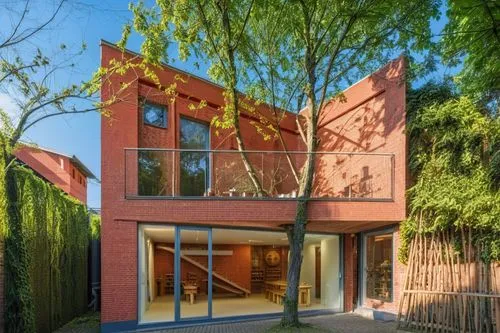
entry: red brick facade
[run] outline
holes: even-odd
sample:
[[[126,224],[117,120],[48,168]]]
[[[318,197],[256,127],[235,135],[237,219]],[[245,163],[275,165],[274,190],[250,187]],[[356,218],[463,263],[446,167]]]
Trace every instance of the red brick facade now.
[[[79,162],[74,163],[76,158],[41,148],[35,147],[22,146],[15,151],[16,158],[24,163],[42,177],[62,190],[85,204],[87,203],[87,188],[88,176],[95,177],[86,170],[83,170],[84,166]]]
[[[137,232],[139,223],[166,223],[171,224],[246,227],[281,231],[280,225],[294,222],[296,203],[292,200],[220,200],[212,198],[163,200],[127,199],[125,193],[137,184],[133,168],[126,173],[124,148],[179,148],[179,125],[181,115],[209,123],[224,102],[221,87],[166,66],[156,72],[165,86],[176,81],[178,96],[173,100],[157,90],[149,83],[136,77],[133,73],[113,77],[102,86],[102,97],[105,101],[125,82],[131,82],[120,103],[110,106],[111,116],[102,118],[102,306],[101,321],[105,323],[137,320]],[[368,172],[372,175],[375,191],[386,191],[394,199],[376,201],[320,200],[310,202],[308,231],[345,234],[344,251],[344,298],[353,298],[356,261],[352,259],[352,245],[349,241],[352,234],[397,224],[405,218],[406,158],[404,60],[398,59],[345,91],[346,102],[340,104],[330,103],[325,108],[329,110],[322,119],[319,133],[321,151],[332,151],[390,153],[394,155],[392,162],[395,169],[372,166]],[[244,113],[241,126],[247,150],[282,150],[277,140],[264,141],[252,124],[253,116]],[[143,125],[140,98],[167,106],[168,110],[168,127],[164,129]],[[300,150],[302,146],[294,114],[288,112],[281,125],[289,150]],[[211,149],[235,149],[235,141],[228,131],[221,131],[218,136],[211,127]],[[109,44],[102,44],[102,66],[107,66],[111,59],[123,57],[121,51]],[[188,105],[201,99],[207,101],[207,107],[193,112]],[[318,175],[339,161],[333,158],[318,168]],[[363,172],[363,163],[353,159],[351,166],[358,174]],[[263,104],[257,110],[263,116],[269,117],[270,113]],[[393,304],[382,304],[383,309],[395,310]],[[377,181],[391,184],[391,188],[377,185]],[[393,288],[397,291],[400,281],[399,276]],[[395,259],[397,275],[402,270]],[[329,185],[336,192],[344,189]],[[346,303],[345,311],[351,310],[352,306]],[[395,291],[394,305],[397,301],[399,294]],[[319,197],[322,190],[318,185]]]

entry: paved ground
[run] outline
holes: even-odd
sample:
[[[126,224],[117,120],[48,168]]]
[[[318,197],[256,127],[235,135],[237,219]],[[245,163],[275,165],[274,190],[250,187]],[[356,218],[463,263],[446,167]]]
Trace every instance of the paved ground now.
[[[371,320],[365,318],[354,314],[337,314],[333,315],[328,315],[303,318],[302,321],[309,324],[338,333],[348,332],[363,333],[396,332],[396,322],[383,322]],[[278,323],[278,320],[267,320],[263,321],[256,321],[237,323],[197,326],[186,328],[163,330],[157,331],[157,333],[257,333],[264,332]],[[306,331],[311,333],[311,330]]]
[[[327,315],[302,318],[302,322],[311,324],[318,329],[311,328],[298,330],[277,331],[272,333],[348,333],[346,332],[362,333],[397,332],[395,322],[382,322],[367,319],[358,315],[341,313],[343,314]],[[279,321],[277,318],[273,320],[265,320],[226,324],[206,325],[196,326],[185,328],[153,331],[156,333],[263,333],[270,328],[277,325]],[[99,313],[89,313],[72,321],[64,327],[54,333],[99,333]]]

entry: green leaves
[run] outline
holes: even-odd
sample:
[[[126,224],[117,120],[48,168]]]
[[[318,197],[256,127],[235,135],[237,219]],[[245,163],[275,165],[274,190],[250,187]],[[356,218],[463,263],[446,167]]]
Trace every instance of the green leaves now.
[[[18,317],[7,318],[6,327],[8,331],[37,332],[52,331],[71,319],[87,311],[87,253],[90,236],[95,237],[99,234],[99,223],[92,217],[89,231],[89,217],[85,207],[79,202],[37,176],[30,170],[17,165],[12,171],[15,175],[18,203],[16,207],[19,220],[14,224],[13,220],[2,217],[2,221],[8,220],[5,250],[11,254],[6,256],[6,273],[13,278],[5,283],[9,293],[6,299],[7,305]],[[30,305],[22,309],[16,308],[17,304],[25,301],[29,296]],[[25,284],[16,283],[13,279],[24,280]],[[26,251],[22,255],[18,253],[19,249]],[[18,257],[24,257],[25,261],[17,260]]]
[[[449,20],[443,32],[443,37],[440,43],[441,54],[445,64],[452,65],[463,63],[463,67],[455,80],[464,94],[470,95],[486,104],[491,103],[490,107],[494,110],[498,108],[500,93],[500,32],[499,28],[500,16],[500,8],[494,1],[472,0],[454,0],[448,2],[447,16]]]
[[[479,241],[486,249],[482,256],[483,261],[500,260],[500,195],[498,179],[498,158],[500,143],[500,122],[487,116],[469,98],[463,97],[456,98],[448,87],[430,84],[417,91],[410,92],[409,102],[409,120],[408,129],[410,137],[410,164],[416,183],[408,192],[410,207],[409,218],[403,222],[401,229],[403,242],[400,251],[400,260],[406,260],[409,242],[416,232],[427,234],[442,231],[469,228],[474,231],[476,245]]]
[[[100,239],[101,235],[101,220],[100,215],[94,214],[90,214],[89,219],[90,217],[89,229],[89,233],[91,241],[92,240],[96,240]]]

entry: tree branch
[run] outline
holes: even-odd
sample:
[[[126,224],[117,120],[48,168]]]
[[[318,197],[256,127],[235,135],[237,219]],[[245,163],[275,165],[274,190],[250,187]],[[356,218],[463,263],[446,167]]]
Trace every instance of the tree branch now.
[[[239,33],[238,36],[235,41],[235,45],[233,46],[232,47],[233,50],[236,50],[247,24],[249,19],[250,15],[254,2],[254,0],[251,1],[253,2],[251,2],[248,10],[244,20],[243,24]]]
[[[55,113],[47,114],[38,118],[31,122],[26,126],[24,128],[21,133],[21,135],[25,132],[31,127],[42,120],[52,117],[70,114],[82,114],[91,112],[95,112],[102,109],[99,107],[95,107],[97,108],[92,108],[80,110],[68,111],[63,111]]]
[[[67,0],[61,0],[58,6],[52,15],[46,22],[41,25],[37,27],[31,32],[24,36],[22,36],[27,30],[24,31],[17,36],[12,36],[1,44],[0,45],[0,49],[14,45],[22,42],[34,35],[43,29],[49,24],[53,21],[59,12],[62,6],[62,4]],[[23,20],[24,18],[24,12],[22,18]],[[17,26],[15,30],[17,31]]]

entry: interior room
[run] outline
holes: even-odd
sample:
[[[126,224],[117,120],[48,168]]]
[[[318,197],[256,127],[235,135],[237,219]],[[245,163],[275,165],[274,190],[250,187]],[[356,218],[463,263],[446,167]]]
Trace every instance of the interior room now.
[[[174,226],[142,225],[139,234],[139,270],[140,274],[139,309],[139,321],[143,323],[175,321],[175,259],[179,262],[179,272],[178,276],[180,293],[178,311],[178,319],[200,318],[212,318],[271,313],[278,313],[282,311],[289,255],[286,233],[252,230],[226,229],[197,229],[178,227],[178,244],[176,244],[176,231]],[[324,309],[333,310],[340,310],[339,251],[339,239],[338,235],[306,234],[299,292],[299,311]],[[209,288],[209,273],[211,273],[212,283],[211,294]],[[177,246],[180,250],[177,256],[175,250]]]

